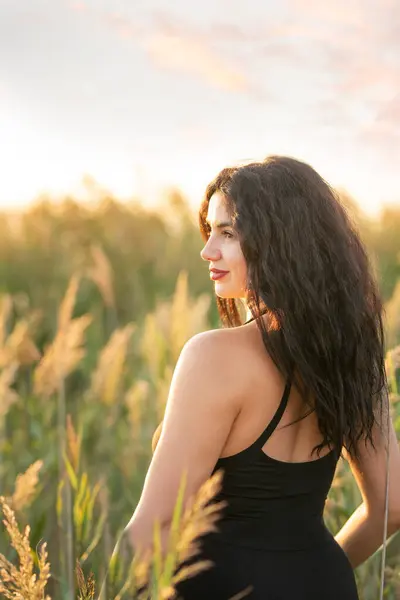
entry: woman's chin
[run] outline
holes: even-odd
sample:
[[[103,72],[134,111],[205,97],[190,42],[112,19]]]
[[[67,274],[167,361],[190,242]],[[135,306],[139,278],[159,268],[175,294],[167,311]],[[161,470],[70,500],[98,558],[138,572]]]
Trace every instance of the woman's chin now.
[[[229,289],[223,289],[223,286],[219,287],[215,286],[215,294],[219,297],[223,299],[225,299],[240,298],[241,296],[233,291],[229,291]]]
[[[216,295],[221,298],[226,298],[230,297],[228,293],[227,294],[227,289],[221,284],[215,284],[214,289]]]

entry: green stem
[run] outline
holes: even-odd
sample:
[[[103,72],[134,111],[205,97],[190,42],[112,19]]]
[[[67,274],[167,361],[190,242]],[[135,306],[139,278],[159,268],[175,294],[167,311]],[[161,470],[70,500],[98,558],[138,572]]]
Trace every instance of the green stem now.
[[[64,457],[66,450],[66,410],[65,381],[62,379],[59,386],[58,401],[58,428],[59,450],[59,481],[64,480],[62,515],[62,531],[60,548],[61,562],[63,570],[63,578],[67,585],[67,600],[74,600],[75,595],[74,558],[73,524],[72,513],[72,494],[71,485],[69,479],[65,474]]]

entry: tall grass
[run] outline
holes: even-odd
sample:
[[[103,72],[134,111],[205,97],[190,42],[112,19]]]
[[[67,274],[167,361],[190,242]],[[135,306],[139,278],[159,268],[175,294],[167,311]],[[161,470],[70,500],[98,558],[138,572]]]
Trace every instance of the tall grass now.
[[[132,559],[125,535],[121,535],[111,557],[107,573],[99,592],[99,600],[131,598],[133,593],[140,600],[173,600],[176,584],[212,566],[210,561],[198,560],[189,565],[184,563],[200,554],[200,536],[216,530],[216,525],[223,503],[211,502],[220,489],[221,472],[212,476],[200,489],[193,500],[186,508],[182,505],[185,488],[185,477],[182,478],[169,533],[167,547],[162,549],[160,527],[155,524],[153,546],[144,552],[137,548]],[[22,534],[18,526],[14,511],[9,504],[15,502],[0,496],[0,506],[4,514],[4,523],[12,546],[17,552],[19,565],[15,566],[0,553],[0,592],[7,598],[15,600],[52,600],[46,593],[47,581],[50,577],[50,566],[45,542],[41,545],[38,553],[32,550],[29,537],[30,529],[28,525]],[[85,600],[94,599],[96,592],[96,581],[92,572],[86,579],[81,565],[86,560],[88,553],[77,559],[75,571],[79,592],[78,598]]]
[[[54,320],[58,329],[43,348],[40,344],[40,313],[28,311],[23,319],[15,319],[15,296],[3,295],[0,307],[0,477],[5,528],[0,532],[0,592],[5,598],[69,600],[73,598],[90,599],[101,593],[105,599],[128,597],[134,586],[146,584],[153,598],[171,598],[178,579],[191,573],[178,567],[197,550],[197,537],[215,525],[216,514],[205,507],[218,485],[218,479],[211,480],[201,492],[192,512],[185,512],[178,499],[167,557],[161,554],[159,532],[155,532],[153,553],[149,556],[138,556],[130,567],[118,555],[124,536],[124,531],[138,500],[154,443],[153,433],[162,418],[174,366],[183,344],[195,333],[208,329],[209,296],[191,297],[186,272],[179,273],[171,300],[160,300],[144,319],[120,326],[114,308],[113,278],[105,256],[98,248],[94,254],[97,261],[97,272],[81,270],[71,278]],[[362,499],[346,462],[340,461],[326,507],[326,519],[331,532],[336,532]],[[101,347],[90,346],[101,315],[80,313],[80,293],[88,277],[97,282],[108,314],[106,343]],[[356,571],[361,599],[376,599],[379,586],[379,552]],[[392,382],[392,408],[398,434],[400,430],[400,406],[397,385],[400,363],[400,351],[399,347],[388,354],[387,368]],[[395,598],[400,549],[398,537],[393,537],[388,544],[387,598]]]
[[[45,590],[50,574],[50,565],[47,559],[46,543],[42,544],[38,554],[33,554],[29,540],[30,527],[26,526],[23,533],[20,533],[14,513],[5,501],[4,497],[0,497],[0,506],[4,514],[4,524],[9,536],[11,544],[18,556],[19,564],[17,567],[0,554],[0,592],[4,598],[11,600],[50,600],[50,596],[45,594]],[[35,572],[34,556],[36,558],[38,566],[38,573]]]

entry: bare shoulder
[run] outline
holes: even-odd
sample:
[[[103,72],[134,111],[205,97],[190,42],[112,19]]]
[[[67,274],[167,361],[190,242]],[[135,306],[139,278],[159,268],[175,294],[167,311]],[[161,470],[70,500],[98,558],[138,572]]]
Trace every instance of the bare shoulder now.
[[[196,361],[201,361],[199,365],[205,367],[208,374],[218,379],[226,378],[229,374],[229,381],[235,380],[236,387],[240,382],[240,378],[245,366],[244,360],[249,352],[250,348],[247,338],[240,330],[241,328],[230,329],[215,329],[202,332],[195,335],[186,342],[182,351],[186,356],[192,356]],[[227,378],[224,385],[228,384]]]
[[[238,327],[234,328],[225,328],[209,330],[196,334],[186,342],[185,349],[204,355],[218,356],[220,364],[232,365],[237,364],[242,364],[243,359],[249,358],[252,354],[254,358],[255,348],[255,342],[256,338],[253,332],[247,330],[243,327]]]
[[[235,418],[241,410],[249,389],[252,379],[249,369],[255,363],[251,359],[251,341],[240,332],[241,327],[233,329],[218,329],[208,330],[194,335],[184,344],[175,368],[171,384],[170,403],[175,402],[176,392],[180,390],[179,397],[184,396],[184,404],[196,404],[199,400],[198,393],[200,393],[202,404],[212,403],[214,407],[219,406],[222,412],[222,418],[228,421]],[[153,452],[156,448],[163,426],[163,420],[159,425],[153,437],[152,444]],[[182,393],[185,389],[189,393]]]
[[[249,394],[249,385],[253,389],[259,384],[265,388],[266,379],[272,381],[279,380],[276,375],[276,369],[266,350],[259,333],[256,327],[242,326],[243,327],[208,330],[195,335],[186,343],[183,351],[187,354],[192,354],[194,360],[200,361],[209,377],[223,385],[225,392],[224,396],[228,398],[230,389],[235,391],[234,397],[244,400]]]

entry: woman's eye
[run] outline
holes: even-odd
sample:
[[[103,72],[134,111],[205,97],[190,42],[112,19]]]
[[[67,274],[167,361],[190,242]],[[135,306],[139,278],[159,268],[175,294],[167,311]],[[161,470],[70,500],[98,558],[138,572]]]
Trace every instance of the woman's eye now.
[[[228,231],[223,231],[222,234],[223,235],[228,237],[229,238],[233,238],[233,235]]]

